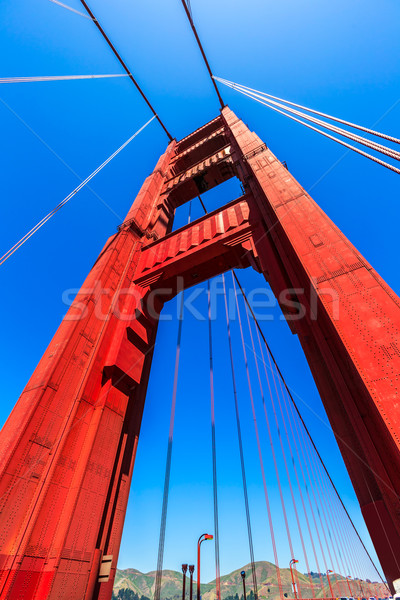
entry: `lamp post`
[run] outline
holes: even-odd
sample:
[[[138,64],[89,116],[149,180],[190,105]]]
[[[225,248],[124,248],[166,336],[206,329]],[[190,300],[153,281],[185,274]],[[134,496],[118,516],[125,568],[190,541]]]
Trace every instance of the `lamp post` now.
[[[185,596],[186,578],[186,573],[188,568],[188,564],[182,564],[183,581],[182,594],[182,600],[185,600]]]
[[[189,594],[190,592],[190,600],[193,600],[193,577],[194,569],[195,569],[194,565],[189,565],[190,581],[190,589]]]
[[[332,570],[327,570],[326,574],[327,576],[329,586],[331,597],[332,599],[333,597],[333,592],[331,582],[329,575],[330,573],[334,573],[333,572]]]
[[[245,571],[241,571],[241,575],[243,584],[243,588],[244,600],[246,600],[246,592],[245,579],[246,575]]]
[[[346,578],[349,590],[350,597],[352,597],[352,593],[350,584],[351,576],[348,575]]]
[[[293,569],[294,568],[292,568],[294,564],[299,562],[299,561],[295,559],[291,559],[289,564],[290,568],[292,583],[294,596],[295,600],[297,600],[298,596],[297,595],[296,584],[294,580]]]
[[[197,572],[198,570],[197,577],[197,600],[200,600],[200,553],[201,543],[206,540],[211,540],[213,539],[213,535],[204,533],[200,536],[198,540],[197,547]]]

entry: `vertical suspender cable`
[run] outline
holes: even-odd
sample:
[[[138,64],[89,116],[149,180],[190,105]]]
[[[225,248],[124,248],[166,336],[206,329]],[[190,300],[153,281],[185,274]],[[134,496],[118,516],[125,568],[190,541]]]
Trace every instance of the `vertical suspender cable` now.
[[[311,490],[315,505],[319,511],[318,506],[317,497],[323,514],[329,541],[326,536],[325,529],[322,524],[321,514],[319,513],[319,516],[326,546],[328,553],[331,567],[335,569],[334,576],[338,587],[337,575],[335,574],[340,572],[340,570],[335,547],[326,515],[324,504],[322,500],[316,477],[312,468],[311,462],[308,456],[307,449],[304,438],[304,433],[298,422],[294,413],[292,404],[286,401],[288,395],[285,395],[285,406],[289,420],[292,419],[295,427],[295,440],[297,437],[302,453],[303,459],[310,484]],[[330,548],[332,546],[336,564],[336,570]],[[314,523],[317,530],[318,531],[315,521],[315,517],[313,512]],[[312,507],[311,499],[309,496],[310,505]],[[307,490],[307,495],[309,495],[308,488]]]
[[[237,277],[235,272],[233,271],[235,279],[241,291],[255,323],[258,331],[260,334],[267,351],[268,355],[272,361],[286,391],[304,429],[318,459],[318,462],[324,471],[341,506],[349,521],[365,552],[379,577],[384,585],[386,585],[382,576],[369,553],[348,512],[334,483],[324,462],[319,452],[307,427],[296,403],[285,380],[272,352],[258,321],[251,306]]]
[[[175,412],[176,404],[178,376],[179,370],[180,354],[182,333],[184,302],[184,291],[182,291],[180,299],[179,319],[176,349],[173,389],[172,397],[167,454],[165,473],[164,486],[161,521],[159,537],[159,543],[156,575],[154,596],[154,600],[160,600],[165,538],[166,523],[168,506],[171,465],[173,441]],[[189,208],[188,223],[190,223],[191,217],[191,202]]]
[[[258,598],[257,583],[254,557],[254,553],[250,514],[245,467],[243,449],[240,420],[238,401],[237,396],[236,379],[235,375],[233,355],[231,335],[229,315],[226,290],[225,277],[223,273],[222,275],[225,307],[228,338],[233,389],[237,429],[240,458],[245,507],[250,556],[251,562],[253,584],[255,600]]]
[[[336,530],[331,521],[327,505],[323,500],[321,486],[318,482],[317,477],[317,472],[314,471],[313,462],[310,456],[306,438],[305,440],[304,430],[299,422],[292,405],[288,397],[287,408],[288,412],[292,415],[293,422],[294,422],[300,446],[304,449],[304,460],[311,484],[311,488],[315,500],[315,492],[316,490],[319,504],[321,506],[329,539],[329,543],[324,533],[326,545],[328,549],[329,558],[333,569],[335,569],[335,565],[332,558],[330,547],[332,547],[337,569],[333,573],[335,578],[338,591],[340,595],[339,583],[337,577],[337,573],[344,572],[343,560],[341,569],[336,549],[337,546],[340,559],[341,559],[340,549],[336,535]],[[314,500],[316,505],[318,503]]]
[[[348,547],[340,527],[340,517],[337,510],[335,510],[335,506],[328,488],[327,488],[325,479],[322,472],[320,473],[318,460],[312,451],[309,453],[310,461],[310,465],[313,461],[315,471],[319,476],[320,488],[325,500],[325,505],[330,511],[333,524],[332,531],[333,529],[334,534],[340,541],[340,547],[338,543],[338,549],[344,568],[347,573],[350,573],[351,569],[348,551]],[[344,589],[341,593],[345,596],[348,592],[345,585],[343,585]]]
[[[220,577],[220,557],[219,534],[218,498],[218,486],[217,471],[216,448],[215,421],[215,405],[214,382],[213,356],[212,337],[211,302],[211,295],[210,282],[208,279],[207,284],[208,310],[209,345],[210,379],[211,418],[212,452],[213,484],[214,525],[215,564],[216,572],[216,600],[221,600]],[[200,195],[199,194],[198,199],[206,215],[208,213]],[[188,7],[190,11],[190,4],[188,1]]]
[[[289,419],[290,431],[290,436],[286,425],[287,421],[283,411],[283,406],[285,406],[285,396],[282,388],[282,384],[280,378],[278,379],[281,395],[278,399],[280,411],[287,439],[298,486],[303,509],[305,516],[314,555],[320,580],[322,593],[323,595],[324,585],[319,562],[310,528],[309,521],[300,484],[298,473],[293,453],[293,447],[290,441],[291,438],[294,442],[294,446],[295,450],[303,477],[304,483],[306,484],[303,468],[298,449],[296,437],[293,435],[293,431],[291,426],[291,422]],[[310,504],[318,540],[321,548],[324,561],[326,563],[318,529],[311,503]]]
[[[233,278],[236,303],[238,313],[241,336],[242,346],[245,362],[253,415],[260,463],[262,474],[270,531],[273,550],[280,596],[283,600],[283,591],[277,551],[275,535],[271,511],[269,496],[266,482],[265,471],[263,462],[258,429],[251,386],[247,357],[244,342],[236,286]],[[280,483],[279,472],[277,466],[272,440],[269,427],[268,426],[270,444],[273,452],[275,470],[279,484],[282,504],[284,508],[284,503]],[[263,404],[265,409],[265,402],[258,365],[258,364],[256,361],[256,367]],[[247,311],[246,309],[247,320],[254,351],[254,343]],[[285,520],[287,526],[287,519],[285,508]],[[287,532],[290,536],[288,525]],[[253,352],[255,357],[255,352]]]
[[[271,402],[276,426],[284,463],[289,486],[290,493],[300,538],[304,557],[305,559],[310,586],[312,591],[313,597],[315,597],[315,593],[314,586],[308,561],[308,557],[306,551],[296,503],[286,455],[279,424],[278,416],[273,396],[271,396]],[[280,407],[280,399],[274,371],[270,359],[269,354],[268,357],[270,363],[269,367],[272,374],[276,396],[279,405]],[[265,362],[260,339],[259,339],[262,361],[266,377],[268,377],[267,372],[267,366]],[[291,455],[293,464],[294,466],[294,460],[290,445],[289,446],[289,451]],[[286,437],[289,442],[285,424],[284,422]],[[293,548],[291,548],[292,558],[294,558]]]
[[[219,541],[218,497],[217,478],[216,444],[215,427],[215,412],[213,366],[212,331],[211,310],[211,296],[210,283],[208,279],[207,285],[208,307],[209,344],[210,378],[211,417],[212,451],[213,485],[214,519],[214,531],[215,553],[216,581],[216,600],[221,600],[220,581],[220,564]]]
[[[291,414],[287,404],[285,393],[280,380],[280,385],[282,397],[282,402],[289,425],[291,436],[294,442],[299,461],[300,468],[308,499],[311,513],[319,545],[324,564],[326,571],[328,567],[325,553],[320,534],[320,530],[318,526],[312,501],[309,491],[310,487],[318,515],[321,528],[330,559],[330,564],[333,565],[331,557],[329,545],[327,541],[326,535],[319,507],[314,490],[312,474],[310,473],[305,455],[300,440],[300,436],[296,427],[297,423],[293,418],[295,430],[292,425]],[[324,594],[324,584],[320,570],[314,544],[313,537],[310,531],[310,536],[318,571],[320,575],[321,584],[323,596]],[[304,463],[307,475],[307,479],[303,466]],[[309,485],[306,484],[308,479]]]
[[[251,340],[254,357],[255,362],[261,390],[262,390],[262,386],[259,373],[258,358],[255,348],[253,336],[251,328],[248,309],[247,304],[245,304],[246,314],[247,318],[248,326],[250,333]],[[312,535],[308,519],[308,516],[305,509],[304,502],[303,503],[303,508],[305,515],[310,538],[314,554],[315,559],[318,567],[318,561],[315,549]],[[266,376],[269,390],[270,390],[271,399],[273,403],[273,400],[269,380],[268,374],[266,371]],[[261,353],[262,354],[261,342],[257,329],[256,331]],[[312,580],[310,574],[309,578],[312,589],[313,589],[313,585]],[[261,391],[262,397],[264,393]],[[264,397],[263,402],[264,404]]]
[[[156,578],[155,583],[154,600],[160,600],[163,562],[165,537],[166,522],[168,505],[171,464],[175,414],[177,390],[182,330],[183,319],[184,297],[184,292],[182,291],[180,299],[180,305],[178,331],[177,339],[175,365],[173,389],[171,409],[167,455],[165,474],[163,498],[161,522],[160,529],[158,554]]]

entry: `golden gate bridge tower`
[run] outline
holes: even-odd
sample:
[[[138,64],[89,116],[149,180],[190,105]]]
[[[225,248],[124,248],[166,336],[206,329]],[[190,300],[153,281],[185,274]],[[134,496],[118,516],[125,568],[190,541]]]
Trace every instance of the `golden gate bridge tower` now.
[[[138,194],[122,225],[108,240],[0,434],[0,599],[27,600],[109,600],[111,596],[156,336],[158,317],[165,303],[178,292],[231,269],[251,267],[263,275],[279,301],[292,333],[297,334],[319,391],[359,501],[363,516],[390,587],[400,576],[397,556],[400,545],[400,421],[399,398],[400,349],[400,302],[398,297],[260,139],[225,105],[218,116],[180,141],[172,139]],[[243,196],[172,232],[175,209],[234,176],[242,182]],[[301,320],[290,318],[300,302],[306,312]],[[98,296],[95,291],[99,287],[108,293]]]
[[[399,416],[396,400],[398,392],[400,307],[398,298],[266,146],[227,106],[217,118],[178,142],[173,140],[144,184],[118,232],[108,240],[82,288],[94,290],[97,284],[112,292],[101,297],[101,316],[97,313],[94,293],[79,294],[50,344],[3,429],[0,437],[2,524],[1,535],[2,598],[61,598],[67,589],[69,599],[110,598],[157,329],[157,314],[182,285],[186,288],[232,268],[250,266],[263,273],[278,299],[287,290],[304,290],[303,294],[290,299],[307,307],[304,319],[287,321],[294,333],[298,335],[316,382],[354,486],[367,526],[389,582],[398,578],[397,564],[390,550],[400,545]],[[235,175],[243,182],[244,196],[172,233],[174,209]]]

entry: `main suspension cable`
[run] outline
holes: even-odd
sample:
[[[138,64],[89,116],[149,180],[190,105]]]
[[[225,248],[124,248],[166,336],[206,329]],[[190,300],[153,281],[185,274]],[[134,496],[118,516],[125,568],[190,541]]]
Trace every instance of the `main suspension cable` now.
[[[84,7],[100,32],[125,71],[154,115],[165,132],[168,137],[171,142],[173,138],[160,118],[140,86],[134,77],[124,61],[109,38],[85,0],[79,0]]]
[[[0,258],[0,266],[7,260],[41,228],[90,181],[118,154],[140,133],[153,121],[155,117],[153,117],[138,130],[121,146],[98,167],[65,198],[51,211],[29,231]]]
[[[191,11],[185,0],[180,0],[184,8],[185,12],[190,24],[205,64],[213,85],[219,100],[221,108],[225,106],[220,93],[217,85],[212,73],[210,66],[199,37],[195,26],[192,18]]]

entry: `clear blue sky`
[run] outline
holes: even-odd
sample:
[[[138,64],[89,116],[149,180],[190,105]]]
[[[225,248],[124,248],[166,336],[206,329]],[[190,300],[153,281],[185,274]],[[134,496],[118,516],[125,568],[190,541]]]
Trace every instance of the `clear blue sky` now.
[[[215,74],[368,126],[380,119],[379,130],[399,135],[400,104],[389,110],[399,98],[400,6],[395,0],[322,2],[318,0],[271,2],[264,0],[191,0],[194,17]],[[62,299],[63,291],[80,286],[108,236],[123,219],[144,178],[151,172],[167,141],[162,129],[154,122],[91,183],[103,202],[85,189],[0,269],[2,336],[0,359],[3,390],[0,419],[3,423],[66,311]],[[130,82],[124,79],[63,82],[0,86],[3,157],[0,164],[2,185],[1,254],[76,186],[76,178],[37,137],[41,139],[84,178],[150,117],[149,111]],[[400,287],[398,267],[398,226],[399,176],[350,153],[324,177],[346,150],[224,87],[223,99],[271,148],[321,206],[398,294]],[[179,0],[155,0],[151,2],[91,0],[90,5],[174,136],[181,138],[218,114],[218,104]],[[181,562],[195,561],[195,540],[204,530],[212,530],[212,512],[206,324],[188,317],[184,322],[182,367],[179,386],[166,549],[165,568],[178,569]],[[0,76],[119,73],[121,69],[92,23],[46,0],[3,0],[0,5]],[[147,571],[155,569],[172,379],[173,356],[176,339],[176,322],[165,321],[160,326],[119,564]],[[222,573],[249,562],[246,541],[231,399],[224,388],[226,347],[216,323],[220,369],[217,378],[217,438],[220,466]],[[273,322],[263,326],[289,383],[299,397],[299,405],[351,513],[370,547],[351,485],[331,433],[320,423],[327,420],[299,345],[275,309]],[[266,538],[265,506],[249,416],[244,417],[245,448],[257,559],[273,559]],[[234,182],[204,197],[210,210],[240,194]],[[213,556],[211,548],[204,552],[204,579],[213,579]],[[258,276],[250,271],[241,275],[247,290],[261,284]],[[176,216],[182,224],[187,216],[187,206]],[[205,293],[195,303],[204,312]],[[64,0],[77,9],[82,9],[78,0]],[[166,308],[176,314],[175,301]],[[282,544],[283,565],[288,554]],[[246,394],[244,378],[239,387]],[[201,215],[197,206],[193,217]]]

